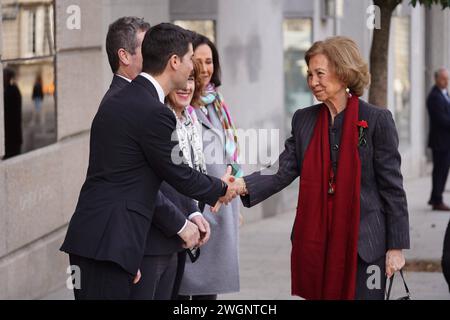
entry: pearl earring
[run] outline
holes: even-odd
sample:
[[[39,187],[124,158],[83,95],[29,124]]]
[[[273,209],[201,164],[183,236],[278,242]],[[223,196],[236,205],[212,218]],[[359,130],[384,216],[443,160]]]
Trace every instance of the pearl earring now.
[[[352,93],[351,95],[350,90],[349,88],[345,88],[347,89],[345,90],[349,98],[352,97]]]

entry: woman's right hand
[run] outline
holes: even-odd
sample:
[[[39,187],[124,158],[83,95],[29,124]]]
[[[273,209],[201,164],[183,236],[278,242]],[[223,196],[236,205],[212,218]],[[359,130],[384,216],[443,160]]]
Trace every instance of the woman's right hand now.
[[[386,274],[388,278],[392,277],[393,274],[397,271],[401,270],[405,265],[405,258],[403,254],[402,250],[396,250],[392,249],[394,250],[388,250],[386,254]]]

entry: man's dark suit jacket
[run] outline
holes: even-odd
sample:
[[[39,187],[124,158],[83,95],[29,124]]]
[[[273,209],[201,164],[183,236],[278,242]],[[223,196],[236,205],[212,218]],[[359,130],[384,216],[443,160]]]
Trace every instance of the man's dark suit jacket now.
[[[362,169],[360,204],[361,202],[358,252],[361,258],[370,263],[385,255],[386,251],[390,249],[409,249],[409,223],[406,197],[403,187],[402,176],[400,170],[401,157],[398,151],[398,137],[393,119],[389,111],[371,105],[359,99],[359,119],[368,121],[367,138],[367,145],[359,147],[359,151]],[[299,176],[301,177],[302,160],[313,133],[316,121],[321,104],[303,109],[297,110],[292,119],[292,136],[285,142],[285,149],[280,156],[275,168],[266,169],[261,172],[256,172],[244,178],[249,194],[242,198],[244,205],[248,207],[255,205],[283,189]]]
[[[438,151],[446,151],[450,150],[450,102],[446,100],[441,90],[436,86],[434,86],[429,95],[427,99],[427,107],[429,115],[430,121],[430,126],[428,146],[432,149]]]
[[[169,220],[175,215],[173,212],[167,213],[167,208],[161,206],[155,210],[154,221],[152,224],[147,238],[147,242],[145,250],[145,255],[166,255],[176,253],[184,250],[182,240],[177,234],[183,225],[176,230],[168,227],[169,222],[176,223]],[[195,212],[201,212],[194,200],[181,194],[166,182],[162,182],[160,191],[168,201],[170,201],[178,210],[184,214],[184,222],[189,215]],[[158,222],[154,223],[157,218]]]
[[[186,220],[190,214],[199,211],[195,201],[179,193],[175,189],[165,182],[162,182],[160,190],[157,197],[157,203],[150,231],[147,237],[147,242],[145,252],[146,255],[165,255],[174,253],[183,250],[181,238],[177,234],[185,224]],[[107,100],[119,92],[129,84],[130,82],[119,76],[115,75],[114,76],[109,89],[102,100],[102,104]]]
[[[171,140],[176,124],[176,120],[172,112],[158,100],[158,94],[151,82],[139,75],[132,83],[123,88],[120,95],[114,95],[106,100],[100,107],[93,121],[91,132],[89,165],[86,180],[81,190],[77,206],[71,221],[61,250],[71,254],[102,261],[111,261],[117,263],[131,274],[136,274],[144,254],[147,236],[152,222],[161,182],[165,180],[179,192],[213,206],[226,190],[226,185],[219,179],[204,175],[182,164],[175,164],[172,160],[172,151],[176,146],[176,142]]]

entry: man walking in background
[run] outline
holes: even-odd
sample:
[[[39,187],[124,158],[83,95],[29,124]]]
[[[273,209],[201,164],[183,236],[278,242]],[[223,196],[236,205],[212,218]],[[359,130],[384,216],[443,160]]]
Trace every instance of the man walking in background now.
[[[435,83],[427,99],[427,107],[429,115],[430,123],[429,141],[428,145],[432,150],[433,163],[432,182],[432,190],[430,199],[428,203],[431,205],[433,210],[446,211],[450,211],[450,207],[443,202],[443,194],[446,183],[450,165],[450,99],[447,88],[448,87],[449,73],[445,68],[441,68],[435,72]]]

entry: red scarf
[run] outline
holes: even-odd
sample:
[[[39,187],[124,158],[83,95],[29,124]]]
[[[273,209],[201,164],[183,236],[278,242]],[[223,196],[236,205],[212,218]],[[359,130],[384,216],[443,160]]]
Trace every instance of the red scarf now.
[[[319,113],[312,139],[305,154],[300,181],[300,187],[291,258],[292,294],[308,299],[354,299],[355,295],[357,264],[357,247],[360,213],[360,186],[361,168],[358,150],[358,131],[357,124],[358,120],[359,102],[358,97],[352,96],[348,101],[343,125],[337,171],[335,177],[336,182],[334,195],[328,195],[331,163],[330,156],[329,131],[329,112],[327,107],[323,104]]]

